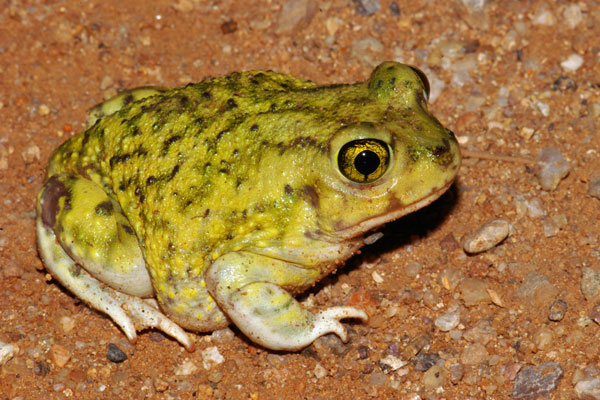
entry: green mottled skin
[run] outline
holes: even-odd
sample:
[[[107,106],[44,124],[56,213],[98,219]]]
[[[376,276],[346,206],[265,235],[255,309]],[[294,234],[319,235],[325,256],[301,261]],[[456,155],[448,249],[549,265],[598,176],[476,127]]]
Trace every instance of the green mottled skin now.
[[[420,77],[408,68],[389,63],[379,67],[368,81],[349,85],[318,86],[307,81],[272,72],[237,73],[168,91],[125,105],[113,115],[103,116],[81,134],[65,142],[52,156],[47,176],[72,175],[85,177],[99,184],[121,208],[140,242],[158,300],[170,316],[190,306],[188,299],[198,295],[195,287],[204,285],[203,274],[213,261],[225,254],[240,250],[290,261],[314,270],[314,275],[286,286],[292,293],[301,290],[328,273],[360,247],[362,234],[376,226],[359,224],[376,217],[382,219],[376,225],[386,222],[385,216],[409,206],[448,186],[457,172],[460,159],[454,136],[440,125],[426,110],[425,95]],[[344,141],[372,135],[390,144],[393,159],[384,177],[370,184],[358,184],[345,179],[336,166],[336,152]],[[187,321],[181,325],[202,330],[203,326]],[[201,307],[210,308],[211,297],[206,294]],[[339,246],[337,253],[326,252],[333,247]],[[202,320],[203,312],[198,309],[197,318]]]

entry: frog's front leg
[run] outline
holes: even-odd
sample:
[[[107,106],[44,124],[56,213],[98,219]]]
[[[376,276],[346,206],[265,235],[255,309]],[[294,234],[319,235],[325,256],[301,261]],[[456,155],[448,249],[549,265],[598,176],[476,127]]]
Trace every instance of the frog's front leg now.
[[[364,311],[351,307],[332,307],[316,314],[304,309],[284,288],[300,288],[308,286],[320,276],[320,270],[306,268],[280,260],[247,252],[233,252],[220,257],[210,267],[205,278],[209,290],[221,308],[242,332],[254,341],[272,350],[298,350],[310,344],[317,338],[329,332],[335,333],[346,343],[348,334],[339,320],[346,318],[356,318],[367,320],[367,315]]]
[[[38,215],[36,223],[40,254],[51,274],[76,296],[91,306],[109,315],[122,329],[130,341],[136,341],[136,331],[149,327],[156,327],[175,338],[189,350],[193,350],[193,343],[184,331],[152,305],[142,298],[153,295],[153,289],[137,239],[130,225],[117,204],[104,191],[100,186],[90,180],[72,175],[55,175],[48,179],[38,196]]]

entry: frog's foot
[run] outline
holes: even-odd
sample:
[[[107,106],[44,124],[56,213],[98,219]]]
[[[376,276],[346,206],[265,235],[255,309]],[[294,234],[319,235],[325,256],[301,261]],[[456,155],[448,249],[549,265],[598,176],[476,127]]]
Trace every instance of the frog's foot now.
[[[107,314],[123,331],[132,344],[137,338],[136,332],[148,328],[157,328],[178,341],[189,351],[194,351],[194,344],[184,330],[144,299],[117,291],[103,284],[75,263],[59,243],[53,231],[43,224],[42,220],[38,216],[37,223],[38,244],[41,256],[52,275],[76,296],[92,307]]]
[[[346,330],[339,320],[347,318],[357,318],[365,321],[369,318],[364,311],[351,307],[334,307],[314,314],[302,307],[283,287],[305,287],[319,278],[319,270],[303,268],[280,260],[245,252],[225,254],[214,262],[207,272],[206,279],[209,290],[219,305],[242,332],[255,342],[274,350],[298,350],[310,344],[319,337],[327,333],[336,333],[345,343],[348,339]]]

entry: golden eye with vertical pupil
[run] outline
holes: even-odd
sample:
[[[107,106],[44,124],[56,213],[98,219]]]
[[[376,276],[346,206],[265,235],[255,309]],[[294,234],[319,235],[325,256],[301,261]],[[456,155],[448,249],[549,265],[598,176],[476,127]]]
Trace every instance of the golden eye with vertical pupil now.
[[[351,181],[358,183],[370,183],[375,181],[381,177],[387,169],[389,162],[389,149],[387,144],[381,140],[368,138],[370,139],[360,139],[351,141],[345,144],[340,150],[337,158],[338,166],[342,174]]]

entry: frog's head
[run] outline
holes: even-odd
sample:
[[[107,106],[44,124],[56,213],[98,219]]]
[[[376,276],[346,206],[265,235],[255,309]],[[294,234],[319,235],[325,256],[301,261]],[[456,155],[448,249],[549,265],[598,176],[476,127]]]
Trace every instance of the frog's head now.
[[[443,127],[427,110],[428,82],[421,72],[411,67],[388,61],[376,68],[369,79],[357,87],[367,96],[357,114],[352,116],[351,123],[344,126],[331,136],[328,147],[328,161],[319,173],[319,179],[315,191],[318,195],[318,211],[321,229],[341,239],[354,238],[385,223],[412,212],[434,201],[451,185],[459,169],[461,159],[458,145],[452,132]]]

